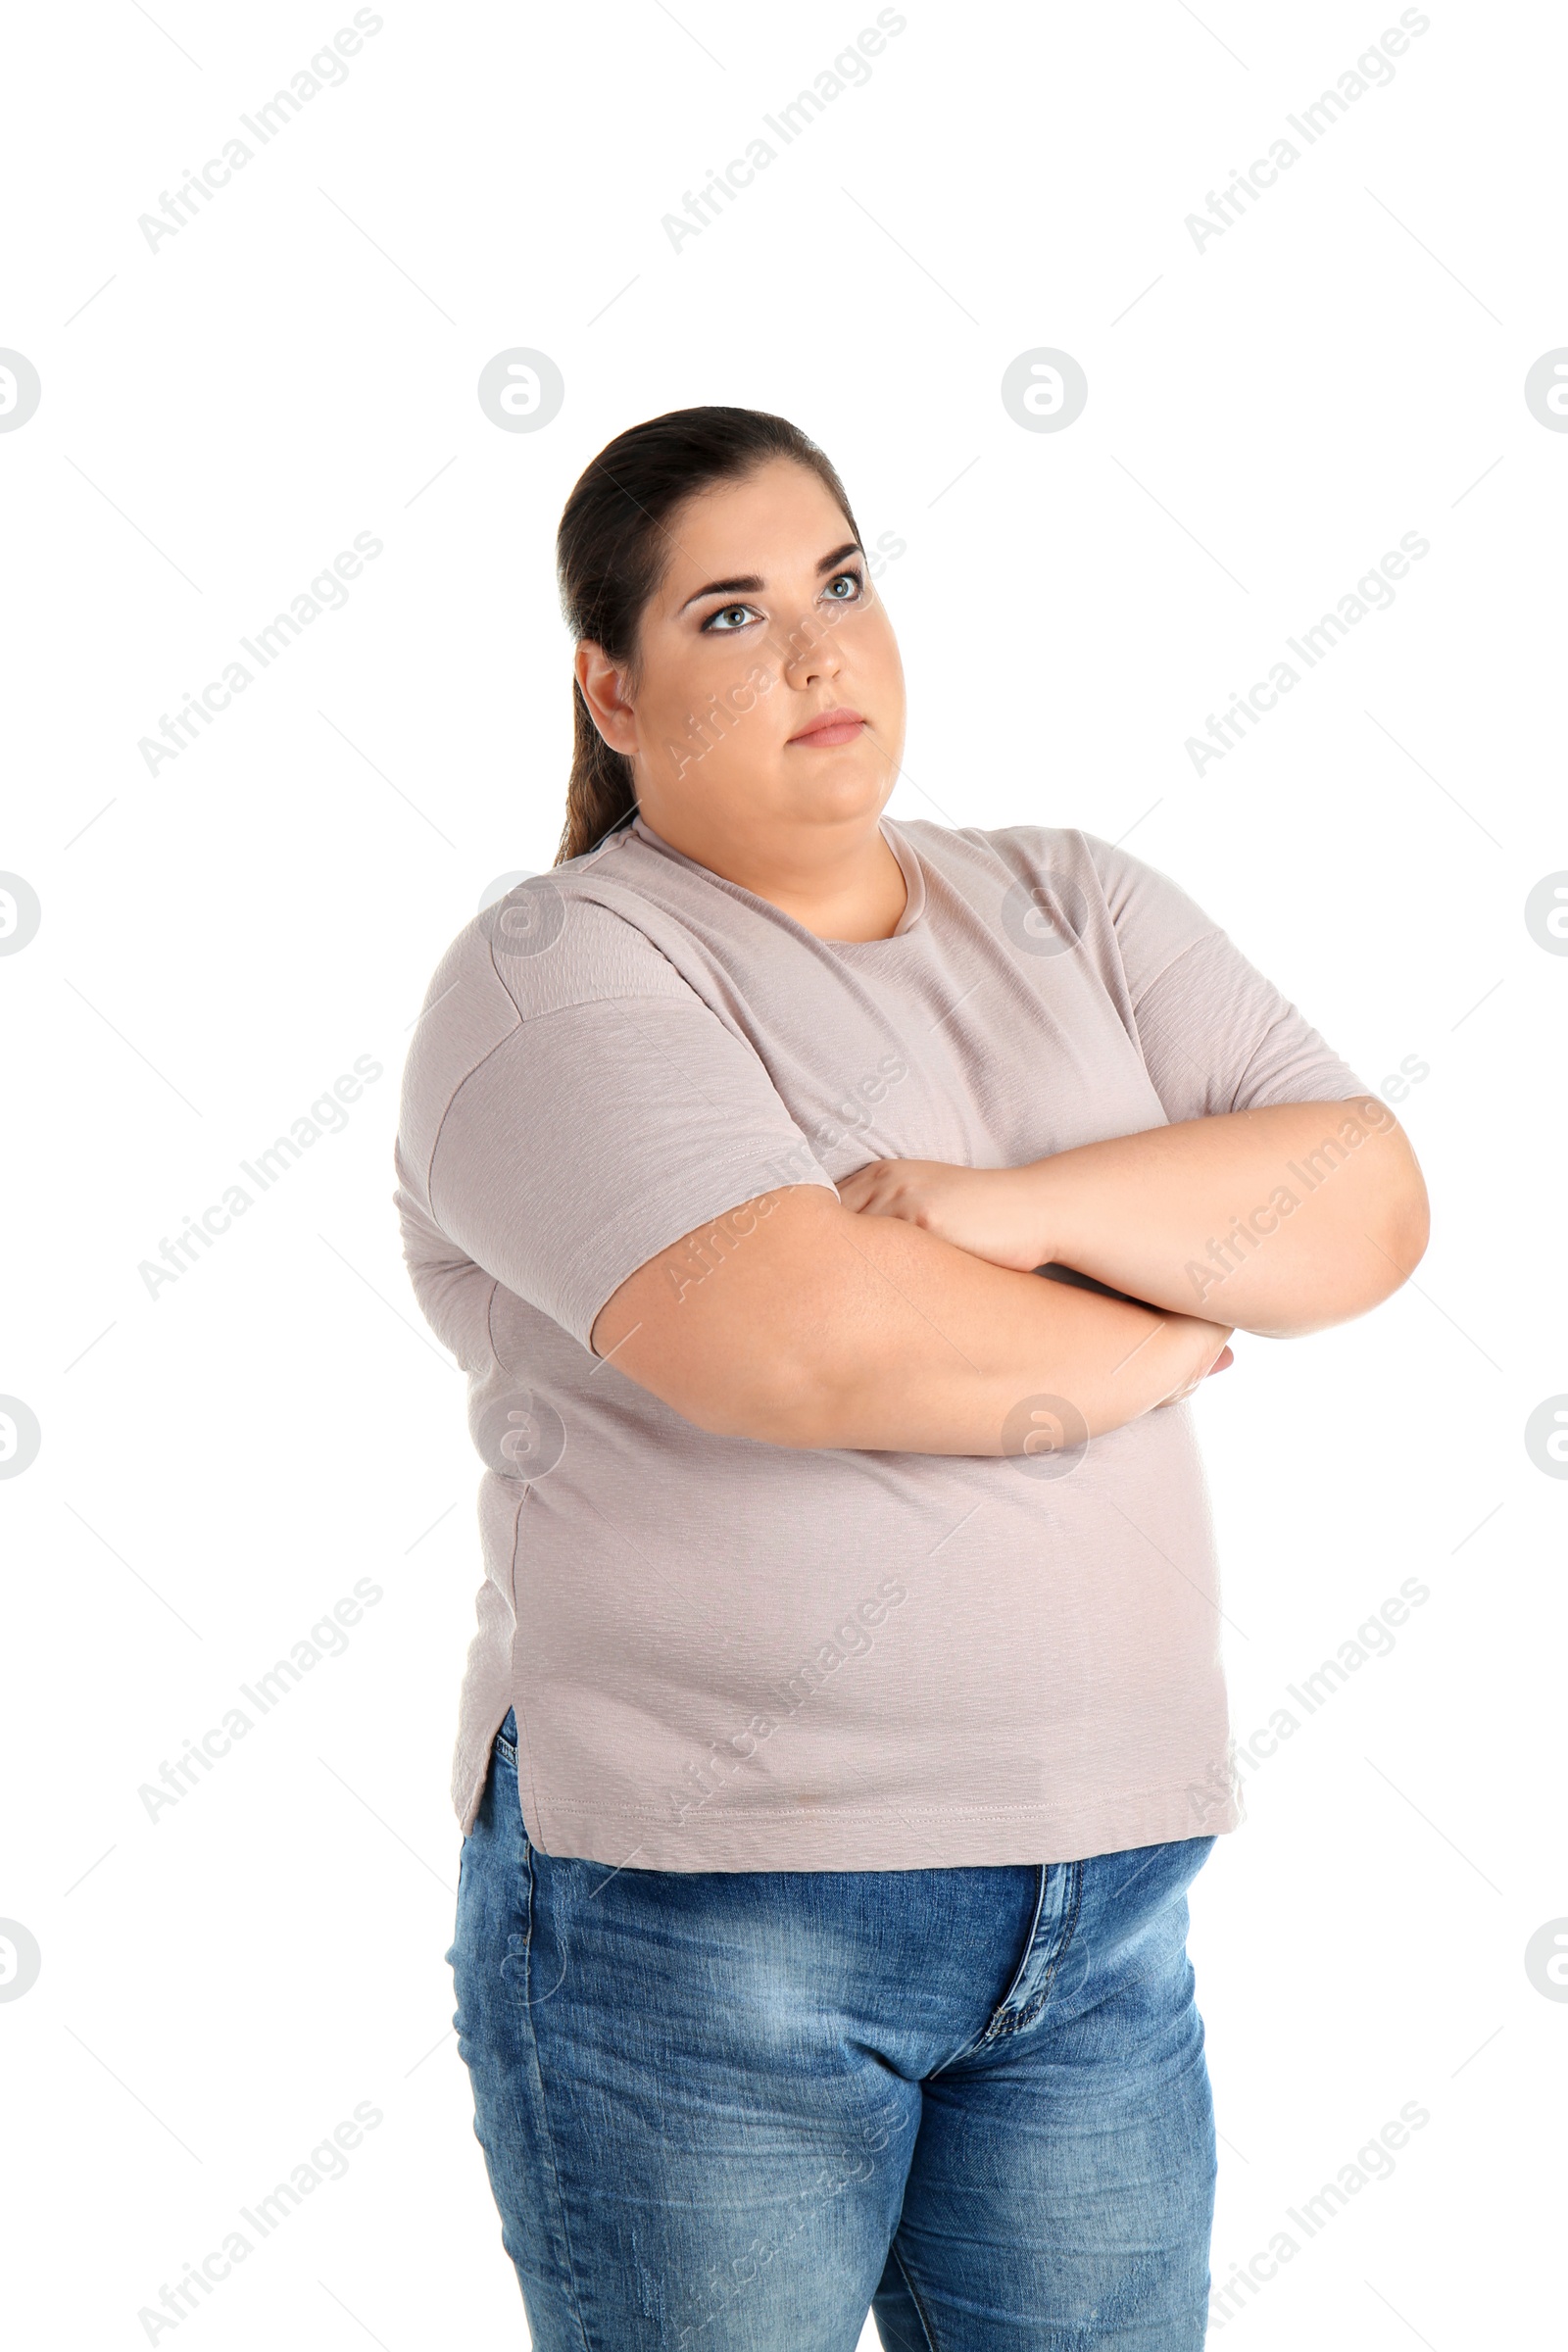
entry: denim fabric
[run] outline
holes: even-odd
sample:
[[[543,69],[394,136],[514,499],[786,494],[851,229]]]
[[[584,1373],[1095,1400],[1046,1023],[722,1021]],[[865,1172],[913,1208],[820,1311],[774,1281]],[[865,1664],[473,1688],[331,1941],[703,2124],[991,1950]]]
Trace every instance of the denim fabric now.
[[[668,1872],[548,1857],[531,1844],[523,1822],[509,1714],[462,1857],[454,1964],[459,2036],[507,2251],[515,2265],[535,2352],[854,2352],[870,2309],[887,2352],[1198,2352],[1205,2337],[1215,2158],[1211,2104],[1187,1939],[1186,1890],[1215,1841],[1206,1836],[1058,1864],[863,1872]]]

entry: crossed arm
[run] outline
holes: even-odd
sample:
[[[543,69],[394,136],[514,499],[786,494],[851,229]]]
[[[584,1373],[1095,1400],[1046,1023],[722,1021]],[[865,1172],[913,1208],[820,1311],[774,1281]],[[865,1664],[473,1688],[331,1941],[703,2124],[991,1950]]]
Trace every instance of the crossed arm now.
[[[1308,1332],[1364,1314],[1405,1281],[1427,1247],[1426,1186],[1402,1129],[1376,1097],[1348,1101],[1282,1105],[1204,1118],[1078,1148],[1017,1169],[971,1169],[925,1161],[872,1161],[837,1189],[798,1185],[752,1200],[647,1262],[601,1308],[592,1348],[702,1429],[784,1446],[992,1455],[1017,1450],[1015,1408],[1042,1396],[1068,1400],[1094,1436],[1189,1394],[1216,1364],[1233,1328],[1276,1338]],[[1129,1296],[1116,1298],[1036,1278],[1043,1264],[1060,1263]]]

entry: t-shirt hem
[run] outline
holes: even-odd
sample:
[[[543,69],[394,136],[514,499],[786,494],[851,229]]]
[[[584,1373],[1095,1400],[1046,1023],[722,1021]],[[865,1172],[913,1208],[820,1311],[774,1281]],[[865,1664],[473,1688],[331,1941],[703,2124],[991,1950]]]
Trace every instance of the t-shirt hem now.
[[[1089,1807],[1031,1803],[856,1809],[806,1808],[766,1817],[706,1814],[698,1808],[683,1821],[638,1819],[635,1807],[612,1813],[586,1807],[543,1807],[533,1842],[550,1859],[584,1859],[610,1867],[686,1872],[816,1870],[858,1871],[1002,1866],[1083,1860],[1099,1854],[1228,1833],[1244,1819],[1238,1797],[1217,1798],[1211,1779],[1188,1786],[1111,1796]]]

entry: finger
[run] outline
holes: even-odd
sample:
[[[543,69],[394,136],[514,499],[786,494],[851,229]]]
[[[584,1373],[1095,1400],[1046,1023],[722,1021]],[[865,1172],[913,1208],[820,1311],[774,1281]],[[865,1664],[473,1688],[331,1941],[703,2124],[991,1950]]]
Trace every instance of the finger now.
[[[841,1181],[837,1187],[841,1200],[852,1206],[862,1206],[877,1181],[879,1163],[873,1162],[865,1165]]]

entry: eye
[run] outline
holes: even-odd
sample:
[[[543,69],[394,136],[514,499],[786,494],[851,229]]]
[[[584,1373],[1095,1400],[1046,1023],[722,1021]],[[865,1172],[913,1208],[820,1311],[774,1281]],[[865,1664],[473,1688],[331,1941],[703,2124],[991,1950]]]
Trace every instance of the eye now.
[[[746,625],[748,619],[756,616],[752,608],[744,604],[731,604],[716,610],[703,624],[702,633],[712,632],[729,633],[732,629]]]
[[[857,601],[863,591],[863,582],[859,570],[851,568],[837,575],[828,583],[824,593],[828,600],[846,603]],[[854,594],[836,595],[835,591],[843,588],[852,590]]]

